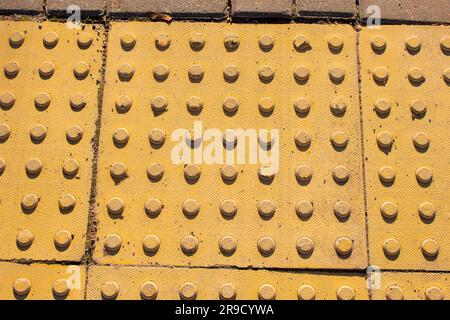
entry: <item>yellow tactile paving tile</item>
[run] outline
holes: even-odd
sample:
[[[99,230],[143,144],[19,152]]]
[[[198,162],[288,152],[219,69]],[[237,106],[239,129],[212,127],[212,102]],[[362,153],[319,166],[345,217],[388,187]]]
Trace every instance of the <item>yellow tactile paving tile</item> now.
[[[90,268],[86,295],[86,299],[128,299],[135,300],[139,299],[184,300],[204,299],[216,300],[220,299],[227,300],[241,299],[250,300],[269,300],[278,299],[283,300],[310,299],[322,300],[326,299],[335,300],[369,299],[364,276],[342,273],[310,272],[285,272],[261,270],[207,269],[199,268],[171,268],[116,266],[95,266]]]
[[[370,263],[384,269],[450,270],[450,243],[448,237],[450,226],[450,199],[449,195],[450,169],[450,147],[448,135],[450,112],[449,68],[450,64],[449,47],[450,35],[448,27],[402,26],[383,26],[378,30],[363,29],[360,34],[363,120],[367,186],[368,224]]]
[[[334,25],[213,24],[176,22],[169,25],[163,23],[113,22],[109,38],[106,78],[99,158],[97,205],[98,228],[95,260],[102,263],[202,266],[220,265],[288,267],[293,268],[365,268],[367,264],[363,197],[356,55],[356,34],[350,26]],[[170,139],[179,127],[207,135],[206,129],[216,128],[221,131],[212,138],[220,141],[218,153],[225,152],[221,142],[223,129],[279,129],[279,170],[273,177],[271,171],[275,166],[262,167],[262,162],[225,166],[219,163],[209,164],[196,160],[198,167],[172,163],[171,153],[183,138]],[[195,120],[202,121],[202,129],[193,130]],[[204,154],[208,144],[203,141],[203,147],[194,147]]]
[[[87,24],[83,30],[69,29],[65,23],[10,22],[2,20],[0,27],[0,125],[0,222],[2,229],[0,236],[0,259],[80,260],[85,250],[93,152],[91,143],[95,133],[95,124],[98,112],[97,94],[102,62],[103,26]]]
[[[450,276],[448,273],[414,272],[382,272],[379,281],[379,288],[371,290],[372,299],[375,300],[430,300],[450,300]]]
[[[86,275],[86,266],[69,265],[65,265],[29,264],[31,265],[2,262],[0,264],[0,300],[9,300],[16,299],[21,300],[25,299],[34,300],[65,300],[79,300],[84,299]]]

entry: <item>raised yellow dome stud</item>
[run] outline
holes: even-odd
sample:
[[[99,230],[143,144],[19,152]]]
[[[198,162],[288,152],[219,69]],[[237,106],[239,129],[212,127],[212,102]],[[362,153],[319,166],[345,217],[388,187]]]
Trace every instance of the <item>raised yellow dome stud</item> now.
[[[235,216],[237,212],[238,208],[238,207],[237,203],[233,200],[228,199],[223,201],[222,201],[219,207],[220,209],[221,214],[226,218],[231,218]]]
[[[400,253],[400,251],[401,247],[399,242],[395,239],[391,238],[384,240],[382,247],[383,245],[383,250],[386,255],[391,257],[396,256]]]
[[[336,252],[341,255],[348,255],[352,253],[353,247],[353,241],[350,239],[346,237],[341,237],[337,239],[334,244]]]
[[[75,77],[80,78],[84,78],[88,75],[90,71],[90,67],[87,63],[83,62],[79,62],[73,69],[73,70]]]
[[[199,179],[201,174],[201,169],[199,165],[195,164],[189,164],[184,167],[184,176],[188,181],[193,182]]]
[[[223,101],[222,105],[224,112],[229,113],[233,113],[237,111],[239,107],[239,102],[236,98],[232,97],[228,97]]]
[[[404,298],[404,294],[402,289],[398,286],[392,285],[394,286],[389,286],[386,290],[385,295],[387,300],[403,300]]]
[[[230,236],[225,236],[221,238],[219,242],[219,248],[221,252],[225,255],[229,255],[233,254],[236,250],[237,246],[237,241],[234,237]]]
[[[274,70],[271,66],[265,65],[259,69],[258,73],[260,80],[264,82],[268,82],[272,81],[275,75],[275,71]]]
[[[343,69],[339,67],[332,67],[329,71],[329,76],[330,78],[333,83],[340,83],[344,80],[346,75],[346,71]]]
[[[189,44],[190,42],[190,46],[194,51],[198,51],[202,49],[205,45],[206,40],[205,39],[204,35],[199,33],[195,33],[190,37]]]
[[[10,46],[14,48],[20,47],[24,42],[25,40],[25,36],[22,32],[18,31],[15,31],[10,35],[9,40]]]
[[[440,44],[442,51],[446,52],[450,52],[450,38],[449,36],[445,36],[447,37],[443,37],[440,41]]]
[[[348,286],[342,286],[337,289],[336,294],[338,300],[354,300],[356,295],[355,291],[352,287]]]
[[[275,41],[273,37],[271,35],[267,34],[264,34],[259,38],[258,43],[262,51],[269,51],[273,48]]]
[[[273,99],[269,97],[264,97],[260,99],[258,103],[258,107],[261,113],[270,113],[274,111],[275,107],[275,103]]]
[[[350,204],[347,202],[342,200],[338,200],[334,205],[333,210],[335,214],[338,218],[347,219],[351,214],[352,210]]]
[[[51,62],[46,61],[41,64],[39,68],[39,72],[42,78],[51,78],[55,71],[55,65]]]
[[[264,256],[268,256],[272,255],[275,250],[276,246],[276,244],[275,240],[271,237],[267,236],[263,236],[258,240],[257,245],[258,251]]]
[[[60,249],[67,249],[70,245],[72,241],[72,235],[69,231],[65,230],[59,230],[54,236],[54,242],[56,247]]]
[[[77,42],[79,47],[83,49],[86,49],[90,47],[93,41],[93,36],[89,33],[85,32],[81,32],[78,37]]]
[[[337,148],[343,148],[347,146],[349,140],[348,136],[345,132],[339,131],[337,131],[333,133],[330,138],[330,141],[333,146]]]
[[[276,205],[273,201],[269,200],[263,200],[259,202],[258,201],[257,208],[258,212],[261,217],[266,218],[271,218],[275,213],[276,209]]]
[[[45,109],[50,105],[51,99],[51,98],[49,94],[45,92],[40,92],[42,93],[37,94],[34,100],[34,101],[36,108],[41,109]]]
[[[11,92],[2,92],[4,93],[0,93],[0,106],[1,108],[5,108],[7,109],[12,107],[15,103],[16,99],[15,95]]]
[[[18,62],[14,61],[8,61],[4,66],[4,72],[6,76],[11,78],[17,76],[20,70],[20,66]]]
[[[444,70],[443,73],[443,77],[446,82],[450,82],[450,68],[448,68]]]
[[[26,162],[25,167],[26,173],[31,175],[35,175],[39,174],[42,171],[43,165],[40,159],[36,158],[31,158],[33,159],[30,159]]]
[[[339,183],[346,183],[348,180],[350,176],[350,172],[348,168],[344,166],[340,165],[337,166],[332,169],[332,175],[335,181]]]
[[[391,103],[386,99],[378,99],[374,104],[374,110],[380,115],[387,115],[390,113],[391,109]]]
[[[167,65],[163,64],[157,64],[153,69],[153,75],[156,81],[164,81],[169,75],[169,68]]]
[[[427,105],[423,100],[417,99],[413,99],[410,104],[410,108],[411,112],[417,116],[420,116],[425,114],[427,109]]]
[[[237,178],[238,172],[237,168],[233,165],[224,165],[221,169],[221,173],[222,179],[226,180],[227,181],[233,181]]]
[[[36,209],[40,199],[39,198],[36,194],[28,194],[24,196],[21,201],[21,205],[24,210],[32,210]]]
[[[296,243],[296,247],[299,254],[306,255],[311,255],[314,250],[315,245],[313,240],[311,238],[307,237],[302,237],[298,239]]]
[[[166,134],[162,129],[154,128],[156,129],[152,129],[149,134],[149,140],[153,147],[158,147],[164,144],[166,138]]]
[[[425,167],[421,167],[416,170],[416,178],[419,183],[428,184],[432,182],[433,174],[431,170],[429,168]]]
[[[307,132],[303,130],[299,130],[295,135],[294,139],[297,146],[297,147],[301,148],[305,148],[305,149],[309,147],[311,143],[311,137],[308,132]]]
[[[165,33],[161,34],[160,34],[155,37],[155,44],[156,48],[162,51],[163,50],[165,50],[169,48],[171,41],[170,36],[167,34],[163,34]]]
[[[394,139],[391,134],[385,131],[381,131],[383,132],[378,133],[376,137],[376,139],[377,143],[380,148],[391,148],[393,144],[394,140]]]
[[[11,133],[11,129],[10,129],[9,125],[5,124],[0,124],[0,141],[6,141],[9,137]]]
[[[123,212],[125,207],[125,203],[124,202],[121,198],[117,197],[114,197],[110,199],[107,204],[107,209],[110,214],[119,215],[121,215]]]
[[[335,97],[329,102],[329,106],[332,113],[336,116],[342,116],[344,115],[346,111],[347,105],[346,101],[341,97]]]
[[[103,299],[108,300],[112,300],[116,299],[119,293],[120,289],[119,285],[114,281],[106,281],[102,283],[101,290],[101,294]]]
[[[422,132],[417,132],[419,133],[414,134],[412,138],[414,146],[419,149],[424,149],[428,148],[430,143],[430,139],[428,135],[426,133]]]
[[[188,75],[189,79],[193,82],[199,82],[203,79],[204,75],[204,70],[202,66],[197,64],[195,64],[191,66],[188,71]]]
[[[62,169],[64,174],[70,176],[74,176],[78,173],[79,169],[79,164],[77,160],[73,159],[68,159],[63,162],[63,164]]]
[[[226,284],[222,284],[219,289],[219,298],[222,300],[235,300],[237,295],[236,289],[233,284],[229,283],[224,283]]]
[[[129,137],[130,135],[127,129],[125,128],[119,128],[115,130],[112,137],[115,144],[124,145],[129,141]]]
[[[186,199],[182,204],[182,210],[185,216],[186,216],[189,218],[193,218],[197,216],[200,210],[200,203],[195,199]]]
[[[31,281],[27,278],[17,278],[13,283],[13,293],[19,296],[25,296],[30,292],[31,288]]]
[[[293,43],[294,48],[299,51],[306,50],[310,47],[308,38],[306,36],[302,35],[297,35],[294,40]]]
[[[168,102],[166,98],[163,96],[157,96],[153,98],[151,102],[151,106],[154,112],[162,112],[166,110],[168,106]]]
[[[118,67],[118,75],[120,79],[126,80],[130,80],[133,76],[135,72],[135,69],[133,65],[128,63],[125,63]]]
[[[116,162],[110,166],[110,174],[113,179],[122,179],[126,177],[127,177],[127,173],[128,171],[127,167],[124,163],[120,162]]]
[[[444,298],[444,294],[441,288],[440,288],[436,286],[432,286],[428,288],[427,288],[425,292],[425,296],[427,300],[443,300]]]
[[[371,39],[371,45],[373,50],[378,53],[383,52],[386,48],[387,44],[385,39],[379,36],[376,36]]]
[[[300,218],[306,219],[310,217],[313,213],[314,209],[313,203],[310,201],[304,200],[300,200],[297,204],[296,203],[295,210],[297,214]]]
[[[29,230],[27,229],[24,229],[20,230],[16,237],[16,242],[19,247],[26,248],[30,247],[33,242],[35,237],[33,233]]]
[[[159,289],[157,285],[153,282],[149,281],[150,282],[146,282],[141,286],[140,291],[141,298],[145,300],[153,300],[157,298],[158,293]]]
[[[258,296],[259,300],[275,300],[276,298],[276,291],[274,287],[272,285],[268,284],[265,284],[261,286],[258,291]]]
[[[300,82],[305,82],[309,79],[310,75],[310,74],[309,70],[306,67],[300,66],[296,68],[293,73],[296,80]]]
[[[144,205],[144,209],[147,215],[151,217],[155,217],[157,216],[161,213],[163,206],[161,200],[155,198],[151,198],[147,200]]]
[[[299,114],[304,115],[308,114],[311,108],[311,103],[309,99],[305,98],[299,98],[294,102],[293,107],[294,105],[294,110]]]
[[[315,300],[316,295],[316,291],[312,286],[308,285],[303,285],[298,289],[297,294],[297,296],[299,300]]]
[[[161,179],[164,174],[164,168],[158,163],[151,163],[147,168],[147,175],[150,180],[155,181]]]
[[[126,33],[122,35],[120,39],[121,45],[125,50],[129,50],[133,48],[135,46],[136,42],[136,36],[132,33]]]
[[[117,111],[123,113],[129,111],[132,105],[132,98],[126,95],[121,95],[116,98],[115,104]]]
[[[258,170],[258,175],[260,180],[268,183],[272,181],[274,179],[276,172],[275,168],[271,165],[267,164],[264,164],[260,166]]]
[[[112,252],[118,251],[122,245],[122,238],[117,234],[110,234],[105,238],[104,243],[105,249]]]
[[[188,282],[186,282],[180,287],[179,292],[180,298],[183,300],[194,300],[197,298],[198,292],[197,286],[195,284]]]
[[[383,217],[387,219],[394,219],[397,217],[398,213],[398,208],[396,204],[392,202],[388,201],[383,203],[382,203],[380,207],[380,211]]]
[[[161,244],[161,240],[160,239],[157,235],[151,234],[146,236],[145,236],[143,240],[142,239],[142,244],[144,251],[150,253],[155,254],[159,249]]]
[[[440,248],[440,247],[437,241],[433,239],[425,239],[421,244],[421,249],[424,255],[425,255],[432,258],[436,257],[438,255]]]
[[[236,65],[228,65],[224,68],[223,73],[224,79],[228,82],[236,82],[239,77],[239,71]]]
[[[80,93],[76,93],[76,94],[71,95],[70,100],[70,105],[74,110],[78,111],[82,109],[86,106],[87,102],[87,100],[86,96]]]
[[[378,173],[380,181],[381,181],[385,183],[391,183],[395,180],[396,174],[393,168],[389,166],[384,166],[379,169]]]
[[[337,35],[333,35],[329,37],[327,41],[329,47],[331,51],[338,52],[342,49],[344,45],[344,41],[343,38]]]
[[[6,167],[6,163],[5,159],[4,159],[0,157],[0,175],[4,172]]]
[[[199,241],[196,237],[192,235],[188,235],[183,238],[180,243],[181,250],[182,250],[184,254],[189,255],[191,255],[195,253],[198,249],[199,245]]]
[[[54,281],[52,285],[52,291],[55,296],[60,297],[65,297],[69,294],[70,290],[70,288],[69,283],[67,279],[58,279]]]
[[[426,220],[433,220],[436,215],[436,208],[432,203],[428,202],[424,202],[420,204],[418,208],[418,212],[420,216],[421,217]]]
[[[239,36],[234,34],[230,34],[224,37],[224,45],[227,51],[236,51],[240,44]]]
[[[375,81],[381,83],[386,83],[388,80],[389,74],[388,70],[384,67],[375,67],[377,68],[373,69],[372,74]]]
[[[424,81],[425,81],[425,76],[423,73],[422,69],[421,69],[417,67],[413,67],[408,70],[408,76],[409,80],[413,83],[418,84]]]
[[[67,140],[73,143],[75,143],[81,140],[83,135],[83,130],[80,126],[76,125],[73,125],[75,126],[69,127],[66,131],[66,136]]]
[[[36,125],[30,129],[30,137],[32,141],[39,142],[45,139],[45,138],[47,134],[47,128],[42,125]]]
[[[416,52],[420,51],[421,47],[421,40],[416,36],[411,36],[407,38],[405,42],[405,45],[408,51],[416,53]]]
[[[313,172],[311,167],[307,165],[299,165],[295,170],[295,175],[298,181],[299,181],[302,183],[308,183],[312,178]]]
[[[202,99],[200,97],[196,96],[191,96],[186,102],[186,106],[189,112],[200,112],[203,108],[204,104]]]
[[[73,210],[76,204],[76,197],[71,194],[65,194],[61,196],[58,201],[60,209],[65,211],[69,210]]]
[[[44,36],[43,41],[44,46],[48,48],[52,48],[56,46],[59,40],[59,37],[57,33],[55,32],[49,32]]]

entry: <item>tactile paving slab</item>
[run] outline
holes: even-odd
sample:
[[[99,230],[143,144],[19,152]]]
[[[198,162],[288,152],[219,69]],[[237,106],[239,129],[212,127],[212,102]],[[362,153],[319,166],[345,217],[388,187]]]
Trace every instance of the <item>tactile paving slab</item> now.
[[[379,280],[379,288],[371,290],[371,296],[373,300],[442,300],[449,300],[450,288],[450,275],[446,273],[416,272],[381,272]]]
[[[85,248],[92,169],[93,149],[91,143],[95,133],[95,124],[98,113],[97,93],[102,63],[103,27],[98,25],[85,25],[84,30],[68,29],[65,23],[0,22],[1,69],[0,80],[0,223],[2,229],[0,236],[0,259],[62,260],[79,261],[84,253]]]
[[[89,276],[86,294],[86,299],[129,299],[136,300],[140,299],[185,300],[216,300],[220,299],[227,300],[241,299],[250,300],[271,300],[275,299],[288,300],[325,300],[368,300],[368,293],[364,276],[341,273],[330,273],[284,272],[260,270],[206,269],[140,267],[95,266],[89,269]]]
[[[84,298],[85,288],[86,267],[77,265],[54,265],[40,264],[36,263],[31,265],[1,262],[0,265],[0,300],[11,300],[15,299],[20,300],[26,299],[35,300],[66,300],[80,300]]]
[[[98,232],[94,258],[99,263],[201,266],[224,265],[291,268],[365,268],[367,264],[362,185],[360,119],[358,100],[356,56],[356,34],[350,26],[250,24],[244,25],[189,23],[161,23],[113,22],[109,38],[105,92],[98,168],[97,203]],[[202,161],[192,156],[187,165],[173,163],[173,154],[183,147],[191,152],[191,141],[196,155],[211,154],[210,140],[219,141],[218,153],[225,159],[222,137],[224,129],[279,129],[279,138],[275,136],[270,154],[279,146],[279,171],[274,160],[270,162],[259,159],[252,164],[246,157],[245,164],[208,163],[207,157]],[[228,156],[246,144],[240,138],[237,145],[227,151]],[[180,128],[192,131],[193,135],[177,135]],[[254,145],[264,144],[268,136],[262,135]],[[202,133],[205,140],[200,144]],[[205,131],[214,128],[218,131]]]
[[[448,237],[450,222],[449,182],[450,146],[448,137],[450,97],[450,33],[447,27],[429,27],[383,26],[378,30],[362,29],[360,41],[363,116],[368,208],[368,224],[370,263],[383,269],[450,270],[450,243]]]

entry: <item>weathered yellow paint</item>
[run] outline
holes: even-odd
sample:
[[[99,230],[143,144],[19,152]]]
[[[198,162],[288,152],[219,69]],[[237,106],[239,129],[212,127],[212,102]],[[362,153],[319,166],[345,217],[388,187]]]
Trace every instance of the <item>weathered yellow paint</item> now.
[[[1,21],[0,26],[0,64],[3,69],[0,75],[0,131],[7,130],[9,134],[0,139],[0,224],[2,228],[0,235],[0,259],[81,260],[85,248],[93,154],[91,141],[95,133],[95,123],[98,112],[97,94],[102,62],[103,27],[98,25],[86,25],[84,30],[72,30],[62,23],[45,23]]]
[[[173,23],[169,25],[161,23],[114,22],[109,35],[109,41],[99,159],[97,205],[98,228],[95,259],[99,263],[213,266],[218,265],[303,268],[365,268],[367,264],[362,178],[356,55],[356,34],[350,26],[336,25],[306,25]],[[259,164],[248,164],[222,168],[219,164],[182,167],[172,163],[170,155],[175,143],[171,141],[171,133],[178,128],[193,129],[195,119],[203,121],[203,128],[280,129],[280,169],[271,183],[262,183],[258,178]],[[258,212],[258,203],[268,199],[277,206],[273,217],[263,219]],[[271,204],[265,201],[260,209],[261,215],[270,214]],[[148,211],[163,206],[159,215],[146,214],[145,205],[149,198]],[[187,183],[184,174],[194,177],[201,173],[197,183]],[[310,183],[298,183],[295,175],[306,180],[313,170]],[[158,147],[153,146],[162,142],[160,129],[165,133],[165,143]],[[161,177],[160,181],[152,183],[147,176]],[[341,98],[345,103],[345,112],[339,112]],[[271,176],[270,168],[262,168],[262,174]],[[314,209],[310,218],[308,201],[312,202]],[[239,105],[234,115],[224,113],[235,109],[237,100]],[[261,115],[260,110],[273,110],[272,114]],[[183,201],[193,199],[186,203],[186,215],[182,210]],[[222,177],[232,180],[237,173],[234,183],[222,181]],[[168,108],[165,112],[155,115],[151,109],[159,111]],[[239,43],[237,49],[227,51],[226,46],[234,48]],[[200,113],[188,112],[202,107]],[[224,207],[221,215],[220,206],[225,199]],[[347,217],[348,204],[352,210]],[[305,98],[312,104],[305,106]],[[297,203],[301,214],[296,213]]]
[[[368,294],[365,280],[363,276],[341,273],[311,272],[284,272],[259,270],[207,269],[199,268],[190,269],[184,268],[134,267],[95,266],[90,268],[86,299],[140,299],[153,298],[165,300],[171,299],[175,300],[194,296],[200,300],[209,299],[218,300],[226,297],[238,299],[256,300],[275,295],[275,299],[286,300],[291,300],[312,298],[318,300],[332,300],[350,298],[359,300],[368,299]]]
[[[385,269],[450,270],[450,244],[447,233],[450,227],[449,175],[450,147],[448,138],[450,85],[444,80],[443,71],[450,66],[450,61],[441,39],[449,35],[447,27],[432,27],[384,26],[378,30],[363,29],[360,35],[363,117],[366,166],[368,211],[369,221],[368,230],[370,246],[370,263]],[[380,177],[386,181],[394,179],[391,183],[381,182]],[[374,79],[382,80],[378,84]]]
[[[57,299],[80,300],[84,298],[85,286],[85,266],[67,265],[48,265],[35,263],[30,265],[2,262],[0,264],[0,300],[25,299],[35,299],[44,300]]]
[[[372,295],[372,299],[377,300],[394,299],[417,300],[443,300],[441,299],[449,300],[450,290],[450,281],[449,274],[445,273],[415,272],[382,272],[380,279],[380,287],[371,291]]]

